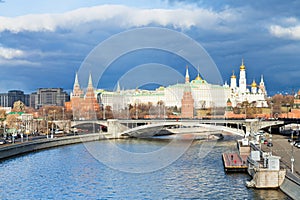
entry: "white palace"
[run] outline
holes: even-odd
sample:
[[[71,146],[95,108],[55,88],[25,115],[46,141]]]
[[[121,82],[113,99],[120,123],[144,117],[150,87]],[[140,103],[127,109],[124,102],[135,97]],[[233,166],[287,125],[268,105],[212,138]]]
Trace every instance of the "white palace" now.
[[[189,70],[186,68],[185,83],[179,83],[165,87],[161,86],[155,90],[143,90],[139,89],[121,90],[119,84],[116,91],[107,91],[98,89],[95,93],[98,97],[99,101],[105,106],[111,106],[113,110],[125,109],[129,104],[133,105],[143,103],[148,104],[150,101],[154,106],[160,101],[164,102],[165,106],[170,107],[181,107],[181,102],[185,88],[189,87],[194,101],[194,109],[202,109],[214,107],[225,107],[227,102],[230,100],[233,107],[245,101],[255,104],[256,107],[268,107],[266,99],[267,98],[267,94],[263,78],[263,75],[258,86],[254,79],[250,87],[247,85],[246,70],[243,60],[240,69],[238,84],[236,75],[233,73],[230,80],[230,86],[226,83],[222,85],[211,84],[201,78],[199,72],[195,80],[190,80]]]

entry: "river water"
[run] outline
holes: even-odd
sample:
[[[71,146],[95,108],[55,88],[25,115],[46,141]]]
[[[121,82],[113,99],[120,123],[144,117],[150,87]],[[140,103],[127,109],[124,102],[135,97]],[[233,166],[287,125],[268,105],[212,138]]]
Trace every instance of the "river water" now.
[[[91,142],[89,147],[83,144],[70,145],[28,154],[3,161],[0,164],[1,173],[0,174],[0,199],[289,199],[286,195],[279,190],[258,190],[246,188],[245,182],[251,178],[246,174],[239,173],[233,174],[225,174],[221,157],[223,152],[235,151],[235,145],[234,141],[224,140],[212,145],[211,149],[205,157],[200,153],[203,149],[204,142],[197,141],[192,143],[186,152],[172,163],[159,169],[146,172],[141,171],[126,172],[117,166],[125,164],[128,169],[136,169],[136,165],[141,165],[134,162],[130,163],[130,156],[121,158],[112,156],[110,143],[116,145],[125,151],[130,151],[136,153],[145,153],[163,148],[170,141],[162,140],[119,140],[107,141],[103,141]],[[111,163],[104,163],[89,151],[90,146],[98,147],[103,157],[107,156],[111,156]],[[156,161],[151,160],[152,163],[146,163],[147,166],[157,163],[164,162],[163,158],[157,157]],[[114,162],[113,168],[109,167]],[[106,151],[110,154],[104,155]],[[129,162],[122,162],[125,160]]]

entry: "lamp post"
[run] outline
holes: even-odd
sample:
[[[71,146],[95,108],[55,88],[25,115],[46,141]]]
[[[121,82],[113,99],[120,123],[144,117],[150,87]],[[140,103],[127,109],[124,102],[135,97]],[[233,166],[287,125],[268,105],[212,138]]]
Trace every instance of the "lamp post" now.
[[[288,103],[286,104],[287,110],[287,117],[288,119],[289,106],[291,105]]]
[[[64,132],[65,127],[65,123],[64,119],[65,117],[64,116],[64,112],[65,108],[63,107],[62,106],[63,117],[62,121],[63,119],[63,134]]]
[[[272,154],[272,126],[271,125],[269,130],[270,132],[269,138],[270,138],[271,147],[270,145],[271,156]],[[271,100],[270,104],[271,108],[270,113],[270,118],[273,118],[273,103]]]
[[[291,134],[292,140],[292,144],[291,142],[292,148],[291,152],[292,150],[291,154],[292,152],[291,157],[291,171],[293,174],[294,170],[294,150],[293,146],[294,148],[293,139],[293,130]]]
[[[4,129],[3,133],[5,134],[3,134],[5,138],[7,137],[6,130],[6,123],[8,122],[4,121]]]
[[[29,131],[29,123],[28,119],[29,121],[28,116],[26,116],[26,140],[28,143],[28,136],[30,132]]]
[[[270,104],[271,108],[270,113],[270,117],[272,120],[273,116],[273,102],[271,100]]]
[[[136,114],[135,118],[138,119],[138,114],[137,105],[135,103],[135,116]]]
[[[103,120],[107,120],[106,119],[105,113],[106,115],[105,110],[105,105],[103,103]]]
[[[247,118],[247,105],[245,105],[245,121]]]
[[[55,117],[56,110],[53,111],[54,115],[54,120],[52,120],[52,129],[51,134],[51,138],[53,138],[54,130],[54,124],[53,124],[55,121],[55,119],[56,115]]]
[[[44,115],[46,127],[46,134],[48,140],[49,132],[48,121],[46,111],[44,114],[46,115]],[[45,110],[44,108],[43,110]]]
[[[129,109],[130,109],[130,105],[128,103],[127,107],[126,111],[127,109],[127,125],[126,123],[127,127],[129,127],[128,124],[128,122],[130,118]]]

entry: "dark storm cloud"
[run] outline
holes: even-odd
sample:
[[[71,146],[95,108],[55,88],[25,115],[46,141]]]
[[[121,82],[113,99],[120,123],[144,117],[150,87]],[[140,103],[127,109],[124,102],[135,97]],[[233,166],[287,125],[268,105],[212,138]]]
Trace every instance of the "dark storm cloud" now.
[[[43,20],[31,16],[29,21],[27,17],[17,19],[25,23],[10,23],[12,19],[4,18],[1,22],[6,22],[3,30],[0,34],[1,39],[0,45],[3,49],[0,53],[0,67],[8,80],[15,80],[15,84],[0,84],[1,90],[12,89],[7,87],[15,85],[19,87],[24,80],[24,90],[33,90],[38,87],[62,87],[70,89],[72,87],[74,75],[81,63],[91,50],[102,41],[119,32],[133,28],[147,26],[154,26],[171,28],[184,33],[200,43],[208,52],[219,68],[224,80],[228,81],[233,69],[238,73],[241,59],[244,58],[247,69],[248,83],[254,79],[258,82],[262,73],[264,75],[268,91],[272,93],[290,88],[297,89],[300,85],[300,79],[294,76],[300,73],[299,62],[300,38],[297,39],[300,18],[298,12],[300,5],[300,1],[240,1],[228,0],[222,1],[218,0],[206,1],[179,0],[175,1],[169,0],[170,9],[143,9],[120,6],[112,6],[88,8],[74,11],[63,14],[64,17],[49,17]],[[13,73],[13,69],[18,69],[21,73]],[[107,14],[99,15],[99,9]],[[289,81],[292,76],[294,81]],[[180,65],[185,65],[181,61]],[[35,22],[34,26],[30,23]]]
[[[179,0],[167,0],[172,5],[193,5],[198,7],[207,8],[217,11],[227,9],[232,9],[239,15],[239,19],[233,24],[226,24],[227,28],[233,31],[229,32],[206,31],[197,29],[189,33],[203,45],[215,61],[225,79],[229,82],[229,77],[233,70],[238,72],[241,59],[244,58],[247,68],[248,83],[254,80],[259,81],[260,74],[264,74],[265,80],[270,93],[273,94],[279,91],[286,90],[297,90],[300,86],[300,77],[299,79],[300,70],[299,66],[300,60],[297,54],[300,50],[300,1],[294,0],[284,1],[278,0],[246,1],[226,0],[222,1],[216,0],[207,1]]]

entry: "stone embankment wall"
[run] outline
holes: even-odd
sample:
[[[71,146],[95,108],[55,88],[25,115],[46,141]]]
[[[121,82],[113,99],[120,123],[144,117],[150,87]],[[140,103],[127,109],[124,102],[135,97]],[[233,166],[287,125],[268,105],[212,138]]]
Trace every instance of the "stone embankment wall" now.
[[[0,160],[3,159],[14,156],[39,150],[60,146],[71,144],[86,142],[92,141],[96,141],[102,139],[110,139],[98,133],[94,134],[91,134],[75,136],[71,136],[63,137],[48,139],[42,139],[34,141],[21,143],[22,144],[14,144],[0,148]]]
[[[299,199],[300,195],[300,179],[293,175],[289,173],[288,172],[283,183],[280,187],[280,189],[290,197],[293,199]]]

